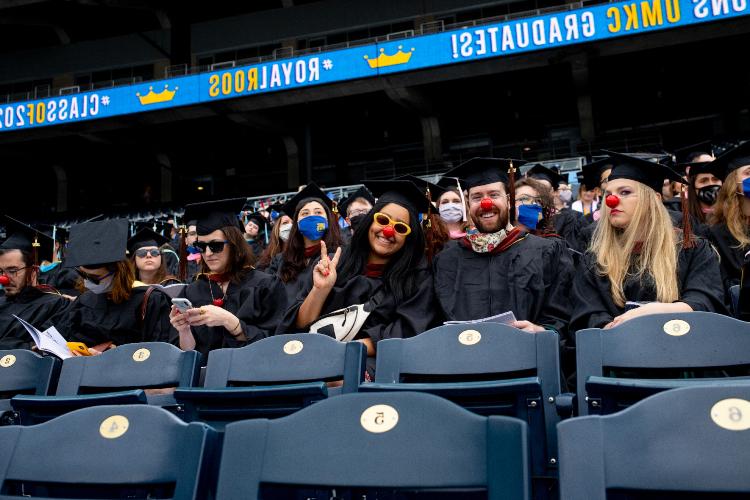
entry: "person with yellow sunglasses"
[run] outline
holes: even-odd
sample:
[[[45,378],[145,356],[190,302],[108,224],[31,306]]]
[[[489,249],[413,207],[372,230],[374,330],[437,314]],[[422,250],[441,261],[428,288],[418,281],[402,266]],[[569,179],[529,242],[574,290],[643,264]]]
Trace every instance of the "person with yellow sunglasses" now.
[[[338,249],[331,259],[323,248],[320,261],[314,266],[312,278],[297,300],[287,311],[276,333],[308,331],[324,317],[353,306],[362,305],[366,320],[353,331],[347,331],[345,335],[331,326],[313,330],[344,340],[362,341],[368,348],[368,374],[374,374],[374,358],[379,340],[390,338],[402,338],[414,336],[438,324],[431,272],[425,258],[425,235],[420,223],[421,215],[429,212],[430,204],[422,192],[413,182],[401,180],[365,182],[366,187],[378,198],[373,208],[355,230],[350,243],[344,250]]]

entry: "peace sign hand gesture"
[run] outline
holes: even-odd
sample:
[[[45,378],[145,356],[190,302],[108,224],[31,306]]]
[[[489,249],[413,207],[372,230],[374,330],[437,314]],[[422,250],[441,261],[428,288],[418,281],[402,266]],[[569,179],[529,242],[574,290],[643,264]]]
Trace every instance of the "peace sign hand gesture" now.
[[[314,268],[313,273],[313,286],[318,289],[325,290],[330,290],[336,282],[337,276],[336,268],[337,268],[341,254],[341,248],[339,247],[336,251],[332,259],[329,258],[325,242],[321,241],[321,258]]]

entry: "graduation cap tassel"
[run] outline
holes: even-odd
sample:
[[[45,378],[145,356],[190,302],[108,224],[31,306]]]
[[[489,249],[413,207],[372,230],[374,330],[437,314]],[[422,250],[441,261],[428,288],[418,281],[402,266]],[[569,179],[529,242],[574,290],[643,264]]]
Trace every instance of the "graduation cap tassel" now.
[[[35,267],[39,265],[39,249],[41,245],[38,241],[38,236],[35,236],[34,242],[32,244],[32,256]]]
[[[52,262],[53,263],[57,261],[57,254],[55,250],[55,244],[57,241],[56,234],[57,236],[57,229],[56,225],[52,225],[52,237],[53,243],[52,250],[52,254],[50,262]]]
[[[511,224],[515,224],[516,220],[515,213],[515,172],[516,170],[513,164],[513,162],[511,159],[508,171],[509,177],[509,184],[508,188],[509,194],[509,205],[508,209],[509,217]]]
[[[687,189],[687,185],[683,184],[681,194],[680,192],[682,214],[683,236],[683,248],[693,248],[691,223],[691,219],[688,207]]]
[[[267,245],[269,244],[268,227],[268,223],[264,224],[264,236],[265,244]]]
[[[187,231],[187,226],[179,226],[180,243],[179,244],[179,270],[178,272],[180,281],[185,282],[187,278],[187,245],[186,241]]]

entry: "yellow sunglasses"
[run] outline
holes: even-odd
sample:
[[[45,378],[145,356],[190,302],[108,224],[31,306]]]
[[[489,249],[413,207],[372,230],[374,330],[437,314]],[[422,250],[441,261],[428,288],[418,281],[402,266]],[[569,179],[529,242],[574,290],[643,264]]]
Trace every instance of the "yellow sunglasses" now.
[[[411,229],[409,225],[403,222],[393,220],[388,215],[379,212],[374,214],[374,221],[379,225],[384,227],[387,226],[392,226],[395,232],[401,235],[405,236],[411,233]]]

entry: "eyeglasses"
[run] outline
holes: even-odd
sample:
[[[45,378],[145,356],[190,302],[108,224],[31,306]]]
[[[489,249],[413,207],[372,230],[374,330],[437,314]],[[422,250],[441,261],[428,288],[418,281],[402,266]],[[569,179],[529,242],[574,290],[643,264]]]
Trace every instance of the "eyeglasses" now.
[[[187,234],[188,236],[193,237],[197,236],[197,231],[189,231]]]
[[[205,253],[207,248],[211,250],[212,253],[221,253],[224,249],[225,245],[230,242],[226,240],[215,240],[210,242],[198,241],[194,242],[193,245],[198,251],[200,253]]]
[[[0,269],[0,276],[5,275],[15,278],[18,272],[22,270],[27,268],[29,266],[25,266],[20,268],[16,268]]]
[[[75,270],[80,277],[91,282],[95,285],[98,285],[103,280],[114,274],[113,270],[102,276],[97,276],[89,274],[77,268]]]
[[[521,203],[519,204],[526,205],[537,204],[541,205],[541,198],[537,197],[527,196],[529,195],[524,195],[517,198],[516,197],[516,202]]]
[[[155,258],[161,255],[161,251],[158,249],[139,249],[135,251],[135,253],[136,257],[143,258],[144,258],[148,255]]]
[[[411,233],[411,229],[409,225],[403,222],[393,220],[388,215],[379,212],[374,214],[374,220],[378,225],[383,226],[392,226],[396,233],[400,234],[405,236]]]

